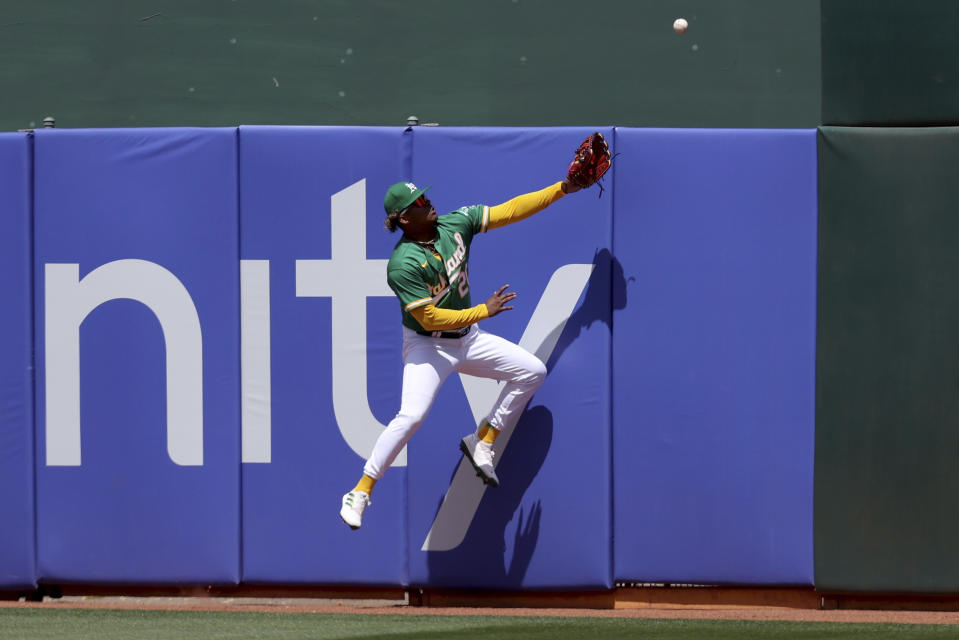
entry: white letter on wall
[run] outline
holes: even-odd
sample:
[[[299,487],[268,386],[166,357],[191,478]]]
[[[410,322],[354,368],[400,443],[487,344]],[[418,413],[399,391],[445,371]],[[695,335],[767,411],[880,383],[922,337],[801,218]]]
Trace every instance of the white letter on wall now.
[[[242,390],[241,411],[241,460],[245,463],[271,463],[271,420],[272,408],[270,308],[270,263],[266,260],[240,260],[241,306],[241,386]]]
[[[166,350],[167,414],[167,445],[170,458],[176,465],[203,465],[202,338],[199,318],[191,296],[179,279],[163,267],[148,261],[129,259],[106,263],[79,280],[79,264],[45,264],[46,463],[50,466],[79,466],[81,462],[79,329],[82,322],[99,305],[114,299],[130,299],[143,303],[155,314],[162,328]]]
[[[332,388],[334,412],[339,429],[348,446],[363,460],[369,456],[378,437],[386,426],[378,421],[370,408],[367,383],[367,297],[395,297],[386,280],[387,259],[370,260],[366,258],[366,183],[365,178],[331,196],[331,258],[327,260],[296,260],[296,297],[332,297]],[[407,452],[405,446],[393,462],[393,467],[407,466]]]

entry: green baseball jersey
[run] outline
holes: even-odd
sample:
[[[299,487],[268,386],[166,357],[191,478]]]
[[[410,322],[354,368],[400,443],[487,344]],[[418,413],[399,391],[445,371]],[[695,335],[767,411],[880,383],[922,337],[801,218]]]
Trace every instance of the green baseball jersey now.
[[[468,273],[468,265],[470,245],[475,233],[486,231],[489,219],[489,207],[482,205],[475,205],[462,208],[437,218],[437,236],[434,245],[439,257],[422,245],[404,236],[396,245],[387,266],[387,276],[388,284],[400,301],[403,325],[415,331],[425,330],[410,313],[411,310],[431,304],[441,309],[460,310],[471,307]]]

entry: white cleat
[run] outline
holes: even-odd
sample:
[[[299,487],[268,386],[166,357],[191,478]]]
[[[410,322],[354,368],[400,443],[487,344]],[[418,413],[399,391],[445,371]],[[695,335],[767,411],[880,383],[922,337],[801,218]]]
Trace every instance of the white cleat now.
[[[460,448],[475,470],[484,483],[492,487],[497,487],[499,484],[493,465],[493,459],[494,453],[490,444],[481,440],[475,433],[471,433],[463,438],[460,443]]]
[[[363,514],[365,510],[371,503],[369,494],[361,491],[351,491],[343,496],[340,517],[351,529],[355,530],[361,528]]]

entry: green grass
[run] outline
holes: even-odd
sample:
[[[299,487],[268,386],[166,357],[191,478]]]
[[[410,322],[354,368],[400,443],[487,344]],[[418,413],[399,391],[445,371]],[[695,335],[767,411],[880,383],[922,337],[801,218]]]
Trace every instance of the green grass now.
[[[486,616],[371,615],[150,611],[6,609],[0,611],[0,639],[53,639],[57,640],[92,639],[169,639],[194,638],[213,639],[271,638],[295,640],[374,639],[382,638],[480,640],[616,640],[620,639],[681,640],[740,640],[778,638],[820,640],[863,638],[904,640],[935,638],[955,638],[959,632],[955,626],[828,623],[808,623],[761,621],[660,620],[628,618],[536,618],[496,616],[494,609]]]

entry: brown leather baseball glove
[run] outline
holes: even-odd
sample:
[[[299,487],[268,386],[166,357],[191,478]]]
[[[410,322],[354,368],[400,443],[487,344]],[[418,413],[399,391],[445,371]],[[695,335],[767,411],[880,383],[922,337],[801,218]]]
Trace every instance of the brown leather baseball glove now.
[[[567,181],[584,189],[593,185],[604,175],[611,165],[612,158],[610,152],[609,147],[602,134],[598,132],[594,132],[583,141],[576,150],[574,157],[569,166],[567,177]],[[604,187],[600,184],[600,196]]]

